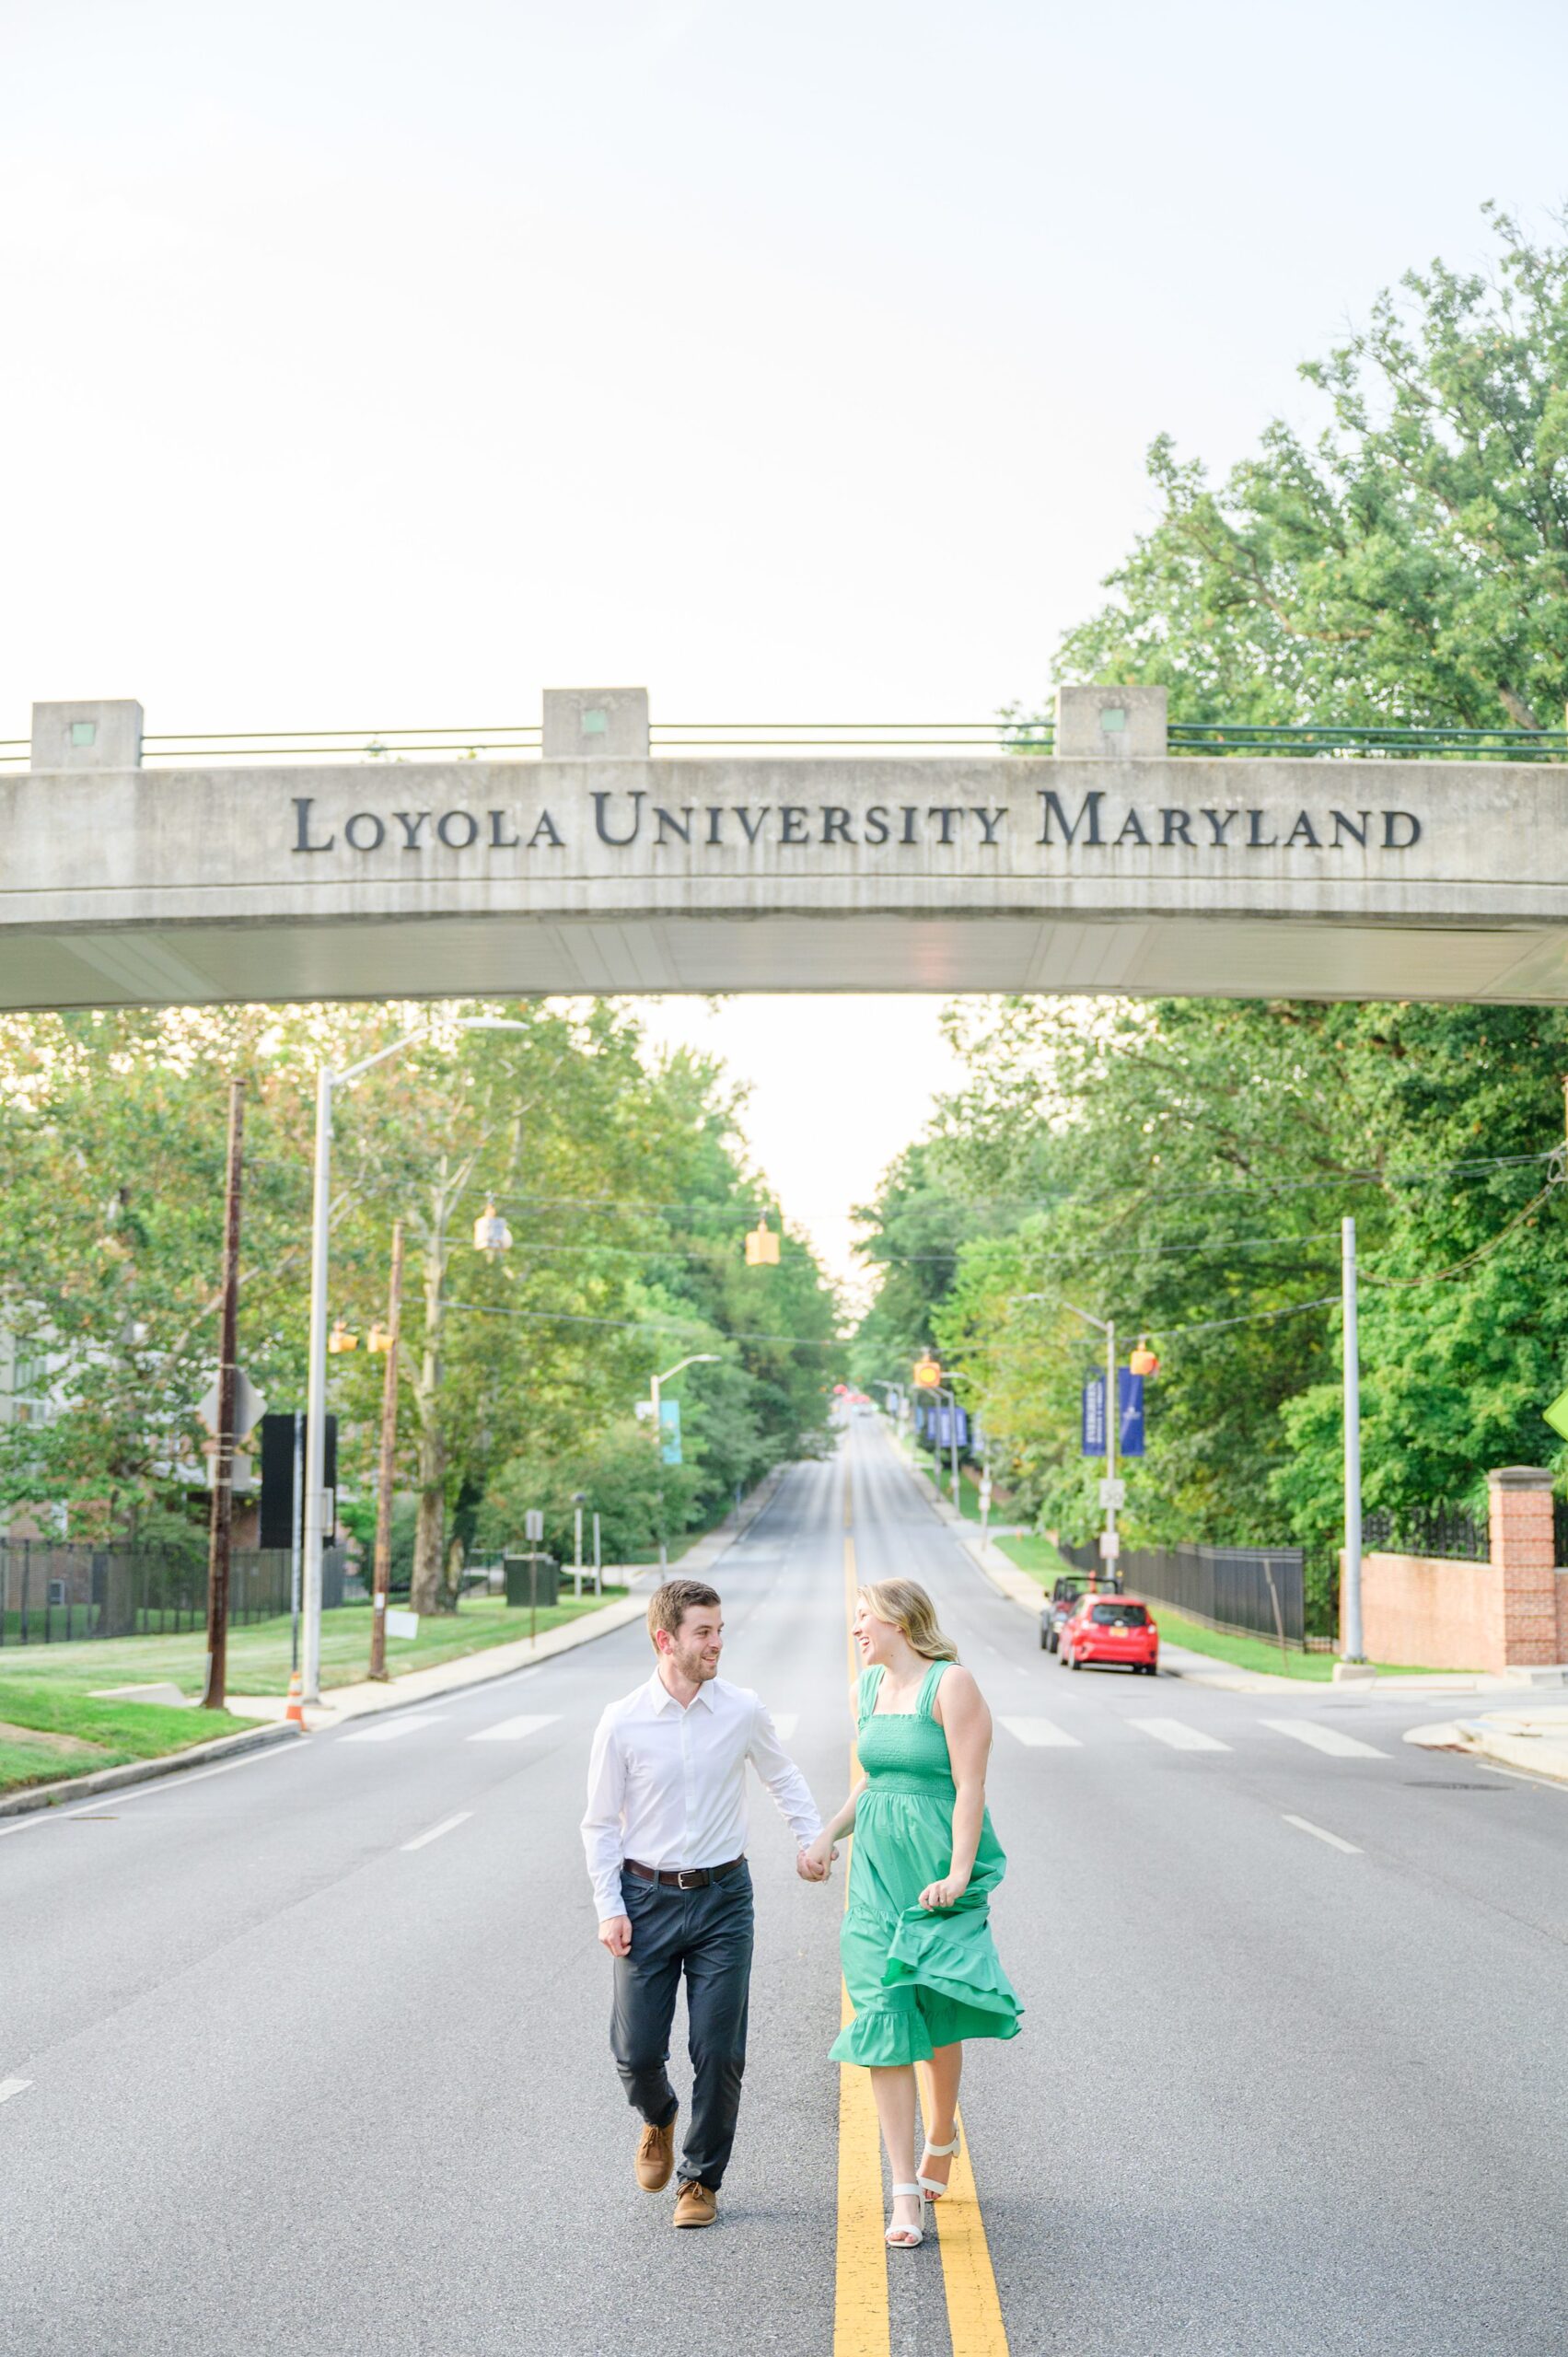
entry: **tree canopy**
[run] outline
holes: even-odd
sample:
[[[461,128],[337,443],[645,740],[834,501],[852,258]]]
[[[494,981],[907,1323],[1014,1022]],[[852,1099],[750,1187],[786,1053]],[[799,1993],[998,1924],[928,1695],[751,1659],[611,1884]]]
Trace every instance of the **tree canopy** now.
[[[385,1310],[391,1221],[406,1225],[398,1483],[414,1497],[413,1595],[424,1609],[449,1600],[459,1554],[480,1540],[510,1544],[527,1505],[555,1507],[624,1458],[612,1488],[655,1501],[616,1523],[617,1542],[645,1544],[658,1511],[674,1535],[782,1457],[820,1446],[837,1360],[836,1302],[807,1247],[786,1228],[777,1268],[747,1270],[741,1237],[768,1202],[739,1143],[736,1097],[717,1065],[685,1054],[656,1062],[623,1009],[525,1001],[496,1007],[511,1029],[463,1031],[444,1009],[238,1008],[9,1017],[0,1024],[0,1322],[39,1411],[0,1423],[0,1504],[68,1520],[72,1535],[144,1536],[184,1509],[203,1471],[195,1411],[215,1358],[226,1085],[231,1071],[248,1079],[239,1356],[273,1407],[303,1405],[313,1074],[322,1058],[343,1068],[419,1024],[421,1038],[338,1097],[333,1163],[331,1312],[362,1344],[329,1362],[344,1492],[366,1489],[372,1473],[382,1373],[362,1339]],[[649,1432],[630,1416],[652,1373],[699,1350],[716,1358],[683,1378],[685,1465],[664,1479]],[[488,1257],[472,1243],[473,1223],[491,1202],[511,1228],[512,1248]]]
[[[1489,207],[1498,250],[1490,272],[1459,272],[1435,261],[1379,297],[1365,326],[1300,371],[1327,412],[1312,438],[1277,419],[1220,483],[1163,435],[1148,454],[1159,519],[1107,581],[1112,598],[1061,644],[1060,678],[1167,685],[1173,717],[1187,721],[1562,728],[1568,675],[1568,245],[1534,238],[1507,213]]]

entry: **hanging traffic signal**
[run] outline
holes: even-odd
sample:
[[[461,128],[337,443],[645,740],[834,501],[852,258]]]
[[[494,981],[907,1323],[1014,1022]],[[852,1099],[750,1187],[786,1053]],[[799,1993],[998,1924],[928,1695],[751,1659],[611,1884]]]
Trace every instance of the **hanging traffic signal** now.
[[[942,1371],[939,1363],[930,1358],[924,1358],[915,1363],[912,1373],[912,1377],[915,1387],[925,1389],[933,1389],[940,1387]]]
[[[760,1215],[759,1225],[755,1230],[748,1232],[745,1238],[745,1261],[748,1266],[778,1265],[780,1258],[780,1239],[778,1235],[769,1229],[765,1213]]]

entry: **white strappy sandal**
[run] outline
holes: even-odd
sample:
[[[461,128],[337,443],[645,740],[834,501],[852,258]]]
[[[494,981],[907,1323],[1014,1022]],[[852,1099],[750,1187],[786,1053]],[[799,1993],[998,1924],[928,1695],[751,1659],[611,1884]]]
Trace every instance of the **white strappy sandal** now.
[[[891,2249],[915,2249],[924,2241],[923,2226],[909,2227],[890,2224],[885,2233],[885,2241]],[[920,2183],[893,2184],[891,2191],[893,2197],[914,2196],[923,2202],[925,2199]]]
[[[957,2128],[950,2142],[939,2144],[926,2141],[922,2157],[922,2168],[928,2158],[957,2155],[960,2149],[960,2137]],[[949,2191],[949,2185],[920,2174],[918,2177],[918,2186],[924,2199],[934,2201],[942,2199]]]

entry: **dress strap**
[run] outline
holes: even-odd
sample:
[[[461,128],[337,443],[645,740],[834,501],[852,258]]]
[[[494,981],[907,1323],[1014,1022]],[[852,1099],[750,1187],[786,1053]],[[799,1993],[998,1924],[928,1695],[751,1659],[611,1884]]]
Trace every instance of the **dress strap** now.
[[[943,1674],[950,1665],[945,1660],[938,1660],[932,1664],[923,1681],[916,1705],[917,1713],[921,1715],[932,1718],[935,1694]]]
[[[856,1706],[857,1724],[862,1725],[874,1712],[877,1695],[883,1673],[879,1666],[875,1666],[860,1672],[857,1686]]]

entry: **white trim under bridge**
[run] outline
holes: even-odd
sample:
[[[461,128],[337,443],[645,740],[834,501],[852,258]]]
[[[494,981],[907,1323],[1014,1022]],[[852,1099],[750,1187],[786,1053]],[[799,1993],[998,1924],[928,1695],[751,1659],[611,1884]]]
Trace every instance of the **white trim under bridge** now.
[[[1227,751],[1225,732],[1167,729],[1162,690],[1064,688],[1048,728],[650,728],[644,690],[550,691],[540,729],[462,731],[408,732],[405,739],[146,739],[134,702],[39,704],[30,745],[1,752],[0,803],[0,1007],[525,993],[766,991],[1012,991],[1540,1001],[1568,999],[1568,740],[1281,735],[1278,752]]]

